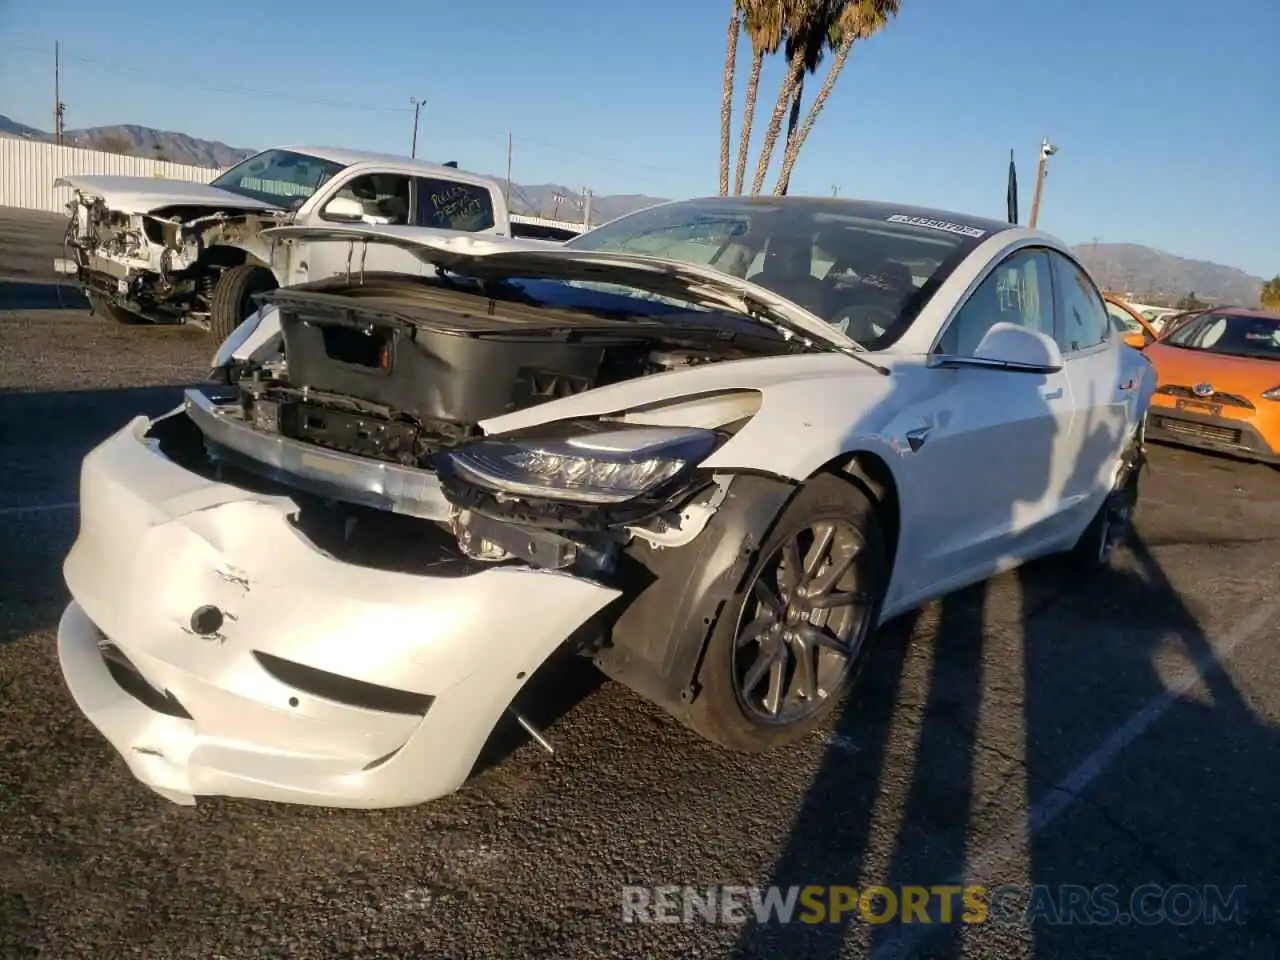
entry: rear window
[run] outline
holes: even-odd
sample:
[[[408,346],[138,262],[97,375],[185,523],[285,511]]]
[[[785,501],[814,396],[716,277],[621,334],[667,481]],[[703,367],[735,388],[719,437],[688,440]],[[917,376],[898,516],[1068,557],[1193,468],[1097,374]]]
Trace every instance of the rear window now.
[[[416,226],[470,232],[484,231],[495,226],[495,214],[491,192],[487,187],[453,180],[417,178]]]

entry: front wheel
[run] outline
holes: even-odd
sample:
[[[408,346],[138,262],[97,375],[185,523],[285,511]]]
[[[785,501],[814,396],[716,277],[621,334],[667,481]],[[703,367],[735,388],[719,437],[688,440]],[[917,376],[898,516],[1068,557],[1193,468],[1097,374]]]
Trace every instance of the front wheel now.
[[[137,325],[149,322],[146,318],[116,305],[112,303],[100,294],[90,292],[87,296],[93,313],[123,325]]]
[[[710,637],[700,676],[703,688],[690,708],[689,723],[698,733],[729,749],[752,753],[794,743],[818,726],[850,686],[859,657],[876,627],[889,578],[889,560],[876,504],[852,481],[824,473],[811,479],[786,507],[753,562],[742,586],[726,606]]]
[[[256,309],[252,299],[254,295],[275,289],[278,285],[272,270],[253,264],[243,264],[224,269],[215,285],[210,301],[210,332],[220,344]]]

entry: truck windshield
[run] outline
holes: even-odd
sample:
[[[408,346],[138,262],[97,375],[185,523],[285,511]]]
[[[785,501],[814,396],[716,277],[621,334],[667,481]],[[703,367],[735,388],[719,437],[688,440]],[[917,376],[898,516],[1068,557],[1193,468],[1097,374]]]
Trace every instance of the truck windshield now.
[[[295,211],[323,184],[343,168],[343,164],[285,150],[271,149],[243,160],[212,181],[211,186]]]

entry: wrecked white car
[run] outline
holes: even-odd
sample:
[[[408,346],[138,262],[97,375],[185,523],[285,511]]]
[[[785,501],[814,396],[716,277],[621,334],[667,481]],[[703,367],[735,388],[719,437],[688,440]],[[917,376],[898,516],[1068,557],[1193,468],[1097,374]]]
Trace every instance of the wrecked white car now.
[[[57,272],[77,278],[95,311],[121,323],[194,321],[206,325],[220,342],[254,310],[253,296],[270,289],[324,278],[353,268],[342,255],[347,245],[323,243],[279,250],[263,231],[284,224],[390,224],[469,233],[507,235],[512,227],[501,189],[493,179],[414,159],[318,146],[268,149],[234,166],[208,184],[155,178],[77,175],[60,178],[55,185],[73,188],[65,240],[66,256],[55,263]],[[393,248],[377,248],[354,269],[422,271],[418,260]]]
[[[557,248],[384,229],[281,227],[274,236],[393,247],[436,267],[436,276],[343,276],[265,294],[284,339],[284,363],[253,361],[252,331],[241,331],[238,372],[188,392],[180,408],[156,420],[137,418],[91,452],[82,465],[80,533],[64,565],[71,598],[57,633],[62,670],[73,698],[143,783],[179,803],[210,794],[358,808],[416,804],[460,787],[497,722],[550,654],[566,645],[592,657],[604,672],[727,749],[754,751],[793,742],[820,723],[848,691],[854,666],[879,622],[1033,557],[1065,551],[1086,565],[1106,563],[1128,528],[1143,462],[1142,422],[1155,385],[1148,361],[1112,336],[1101,295],[1065,245],[1043,233],[963,216],[840,199],[714,198],[667,204],[622,218]]]

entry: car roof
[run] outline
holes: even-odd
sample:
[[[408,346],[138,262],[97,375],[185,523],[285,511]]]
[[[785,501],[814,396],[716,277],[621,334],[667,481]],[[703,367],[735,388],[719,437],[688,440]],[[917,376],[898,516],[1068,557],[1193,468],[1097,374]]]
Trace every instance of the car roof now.
[[[982,231],[985,236],[1019,228],[1018,224],[931,207],[843,197],[791,195],[778,196],[709,196],[690,201],[702,204],[722,202],[727,205],[758,204],[765,206],[782,205],[799,211],[808,208],[825,212],[838,211],[850,216],[883,221],[898,216],[909,218],[935,221]]]
[[[1261,319],[1276,320],[1280,321],[1280,314],[1260,309],[1237,307],[1222,307],[1218,308],[1208,308],[1196,313],[1211,313],[1222,316],[1232,316]]]
[[[311,145],[284,145],[271,148],[302,154],[306,154],[346,166],[362,163],[391,164],[421,168],[425,172],[436,174],[447,172],[465,172],[453,167],[446,167],[442,164],[402,155]]]

